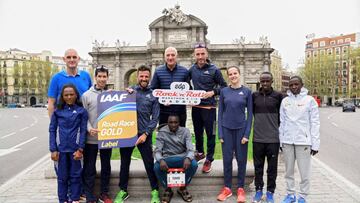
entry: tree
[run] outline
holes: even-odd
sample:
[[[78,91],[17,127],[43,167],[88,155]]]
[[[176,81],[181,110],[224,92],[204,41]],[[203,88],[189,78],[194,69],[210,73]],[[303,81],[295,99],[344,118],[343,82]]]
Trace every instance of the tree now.
[[[330,96],[334,99],[335,97],[336,89],[339,83],[339,72],[338,67],[336,64],[334,56],[323,53],[319,56],[308,58],[305,62],[305,66],[301,68],[300,73],[304,80],[305,86],[309,90],[309,94],[319,96],[317,97],[323,98],[326,96]]]
[[[351,91],[350,93],[351,97],[360,97],[360,47],[349,50],[351,51],[349,56],[350,58],[351,76],[350,81],[351,79],[352,85]]]

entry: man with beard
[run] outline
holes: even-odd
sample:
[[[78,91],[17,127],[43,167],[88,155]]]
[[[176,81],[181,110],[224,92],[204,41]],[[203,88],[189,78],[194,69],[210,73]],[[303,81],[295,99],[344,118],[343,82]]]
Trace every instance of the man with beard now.
[[[140,152],[150,183],[152,189],[151,194],[151,203],[159,203],[158,183],[154,171],[154,161],[152,147],[152,133],[157,124],[159,116],[159,104],[156,98],[152,94],[152,90],[148,86],[151,75],[151,69],[145,65],[141,65],[137,71],[137,78],[138,84],[130,89],[136,92],[137,115],[138,127],[138,139],[135,144],[138,148]],[[123,203],[129,196],[127,191],[129,175],[129,169],[131,161],[131,158],[134,147],[126,147],[124,148],[120,148],[121,163],[120,176],[120,180],[119,184],[120,190],[115,199],[114,203]]]
[[[267,203],[274,203],[273,195],[276,187],[277,167],[278,163],[279,141],[279,112],[280,106],[283,96],[280,92],[274,91],[272,87],[273,77],[270,72],[263,72],[260,76],[260,89],[252,94],[254,122],[253,135],[253,156],[255,172],[255,185],[256,193],[253,199],[254,203],[261,202],[263,194],[262,190],[264,185],[263,177],[265,158],[267,159],[267,186],[266,199]]]
[[[202,170],[203,173],[209,173],[211,170],[211,164],[214,159],[216,130],[216,103],[215,96],[220,94],[221,89],[227,86],[227,84],[224,79],[220,70],[216,65],[212,64],[208,58],[208,52],[206,46],[202,44],[197,44],[194,48],[194,56],[196,61],[189,70],[189,76],[192,81],[195,90],[203,90],[207,92],[201,100],[200,104],[192,107],[192,118],[196,143],[196,149],[195,158],[198,162],[206,157],[206,158]],[[207,136],[207,152],[206,156],[204,152],[204,128]]]

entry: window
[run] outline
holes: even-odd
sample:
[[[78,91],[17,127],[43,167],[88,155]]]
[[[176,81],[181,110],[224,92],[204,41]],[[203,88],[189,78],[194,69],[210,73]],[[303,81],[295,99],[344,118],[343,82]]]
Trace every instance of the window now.
[[[337,70],[341,67],[340,66],[339,62],[337,62],[335,63],[335,67]]]
[[[345,94],[347,92],[347,88],[345,87],[343,87],[343,93]]]
[[[343,39],[339,39],[337,42],[339,43],[337,44],[342,44],[343,43]]]
[[[311,52],[307,52],[307,58],[310,58],[311,56]]]
[[[318,46],[318,42],[314,42],[313,45],[314,48],[317,48]]]
[[[335,45],[335,41],[334,40],[330,42],[330,45]]]
[[[327,49],[327,54],[330,55],[332,54],[332,49]]]
[[[339,75],[339,71],[337,70],[335,73],[336,77],[337,76]]]
[[[313,54],[314,57],[317,57],[318,53],[317,51],[314,51]]]
[[[346,54],[348,50],[348,47],[343,47],[342,50],[343,54]]]
[[[345,42],[351,42],[351,38],[347,38],[346,37]]]
[[[312,44],[311,43],[307,43],[309,44],[306,44],[306,48],[312,48]]]
[[[336,55],[339,55],[340,53],[340,47],[338,47],[334,50],[336,50]]]
[[[347,84],[346,81],[346,79],[344,79],[343,78],[342,83],[343,86]]]
[[[320,47],[324,47],[325,45],[325,41],[320,41]]]
[[[342,75],[346,77],[347,76],[347,72],[348,71],[344,70],[342,71]]]
[[[343,69],[346,69],[347,67],[347,62],[343,62]]]
[[[320,85],[324,85],[324,81],[322,79],[320,82]]]

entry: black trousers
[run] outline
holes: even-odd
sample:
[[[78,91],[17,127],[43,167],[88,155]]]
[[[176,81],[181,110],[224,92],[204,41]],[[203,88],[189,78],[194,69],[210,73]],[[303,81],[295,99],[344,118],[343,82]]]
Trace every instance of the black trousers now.
[[[214,160],[213,156],[214,156],[215,147],[216,121],[216,109],[214,108],[208,109],[193,107],[192,110],[192,118],[195,136],[196,144],[196,150],[200,153],[204,153],[204,138],[203,140],[204,128],[207,136],[207,148],[206,159],[212,162]]]
[[[112,149],[102,149],[98,150],[98,144],[86,144],[84,151],[84,158],[83,181],[83,188],[86,195],[88,201],[95,201],[98,199],[94,195],[94,189],[96,174],[96,163],[98,152],[100,150],[101,172],[101,193],[109,193],[109,186],[111,170],[111,166],[110,161],[112,153]]]
[[[160,112],[159,119],[159,126],[163,124],[167,124],[168,122],[168,118],[171,114],[170,113]],[[180,126],[185,127],[186,123],[187,116],[186,113],[187,112],[179,114],[178,113],[174,113],[172,114],[177,114],[179,116],[180,122]]]
[[[276,186],[277,171],[278,161],[278,156],[280,144],[278,143],[263,143],[253,142],[253,154],[255,173],[255,186],[256,190],[262,190],[264,186],[264,183],[263,178],[265,158],[267,159],[268,168],[267,169],[267,191],[274,193]]]
[[[154,172],[154,161],[152,147],[152,136],[148,136],[145,142],[137,146],[140,152],[150,183],[152,190],[155,189],[159,189],[158,184],[156,176]],[[121,163],[120,170],[120,177],[119,186],[121,190],[123,190],[127,191],[129,176],[129,171],[131,160],[132,153],[135,147],[128,147],[124,148],[120,148]]]

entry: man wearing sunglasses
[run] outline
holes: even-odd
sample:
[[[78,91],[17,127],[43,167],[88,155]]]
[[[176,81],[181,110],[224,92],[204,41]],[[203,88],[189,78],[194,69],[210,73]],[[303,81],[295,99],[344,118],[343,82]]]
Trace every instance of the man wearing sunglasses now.
[[[203,44],[197,44],[194,48],[194,52],[195,62],[189,70],[189,76],[193,84],[194,90],[202,90],[206,91],[206,95],[201,100],[200,104],[192,107],[192,117],[196,143],[196,148],[195,159],[199,161],[205,158],[203,143],[204,143],[203,138],[204,128],[207,136],[207,150],[206,159],[203,165],[202,172],[207,173],[211,171],[211,163],[214,159],[216,126],[216,103],[215,96],[220,94],[221,88],[228,86],[221,73],[220,69],[210,62],[208,58],[208,52],[206,46]]]
[[[69,83],[74,84],[77,89],[81,95],[86,91],[92,86],[91,78],[88,72],[84,71],[80,71],[77,67],[80,60],[80,57],[75,49],[69,49],[65,51],[63,59],[66,64],[66,69],[55,74],[52,78],[49,86],[48,93],[48,114],[50,118],[54,111],[57,99],[60,95],[61,90],[64,84],[68,84]]]

